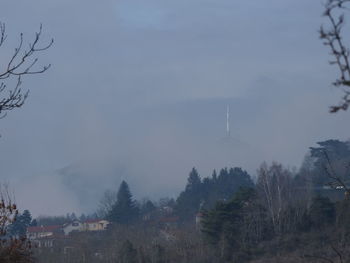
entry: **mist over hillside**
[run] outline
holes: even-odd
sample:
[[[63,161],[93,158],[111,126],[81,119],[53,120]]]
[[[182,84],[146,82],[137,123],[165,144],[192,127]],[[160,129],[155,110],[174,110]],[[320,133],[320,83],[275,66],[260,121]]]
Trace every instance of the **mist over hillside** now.
[[[11,50],[17,43],[17,33],[23,32],[28,40],[41,22],[44,26],[43,41],[55,37],[55,45],[41,62],[53,65],[43,78],[27,78],[24,85],[32,92],[22,110],[11,112],[11,118],[1,119],[0,162],[4,178],[15,188],[17,201],[35,213],[62,213],[92,209],[103,189],[116,187],[123,176],[127,179],[136,198],[176,196],[186,183],[186,178],[193,165],[198,169],[202,177],[210,175],[214,168],[240,166],[253,176],[261,162],[277,160],[287,166],[299,166],[308,148],[317,142],[331,138],[348,139],[349,122],[346,114],[329,115],[327,106],[339,100],[339,91],[330,87],[335,75],[326,62],[330,59],[318,37],[317,31],[322,21],[322,5],[301,0],[275,1],[268,5],[260,1],[247,2],[234,2],[227,0],[220,2],[192,0],[188,1],[106,1],[102,4],[90,0],[64,1],[48,1],[21,2],[22,8],[18,10],[16,1],[4,3],[2,9],[9,31],[8,46]],[[231,143],[222,139],[226,136],[226,106],[230,105]],[[58,171],[66,167],[72,167],[62,177]]]
[[[95,130],[91,117],[88,130],[81,129],[80,134],[66,149],[76,145],[70,160],[51,170],[47,169],[24,179],[14,184],[17,198],[23,206],[30,208],[34,214],[41,213],[94,212],[105,189],[116,190],[121,181],[126,180],[129,184],[134,195],[138,200],[146,197],[155,200],[164,197],[176,197],[185,185],[187,176],[192,167],[196,167],[202,177],[210,176],[213,170],[225,167],[241,167],[246,170],[254,177],[257,169],[263,161],[279,161],[290,167],[299,167],[309,147],[321,140],[326,139],[333,121],[331,118],[319,126],[320,131],[317,136],[312,132],[315,127],[310,130],[298,131],[297,126],[299,121],[315,115],[313,112],[299,116],[292,115],[288,118],[278,118],[279,112],[275,115],[266,110],[268,99],[264,102],[255,97],[245,98],[193,100],[155,106],[129,112],[127,118],[119,117],[117,131],[107,122],[99,122],[99,127]],[[28,189],[25,185],[35,188],[55,188],[41,199],[42,194],[34,192],[28,199]],[[230,138],[226,133],[226,115],[227,105],[230,105]],[[51,208],[52,204],[70,204],[56,210]],[[41,208],[35,207],[34,200],[40,200]],[[338,137],[342,139],[347,139],[346,135]],[[277,123],[278,129],[272,124]],[[338,130],[339,136],[343,132]]]

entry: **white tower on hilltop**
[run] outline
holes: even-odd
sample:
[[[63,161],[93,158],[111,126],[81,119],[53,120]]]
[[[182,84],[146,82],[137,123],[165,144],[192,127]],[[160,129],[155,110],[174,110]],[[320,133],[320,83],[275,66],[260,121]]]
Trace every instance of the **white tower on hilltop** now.
[[[226,127],[227,137],[230,137],[230,130],[229,115],[229,105],[227,105],[227,110],[226,123]]]

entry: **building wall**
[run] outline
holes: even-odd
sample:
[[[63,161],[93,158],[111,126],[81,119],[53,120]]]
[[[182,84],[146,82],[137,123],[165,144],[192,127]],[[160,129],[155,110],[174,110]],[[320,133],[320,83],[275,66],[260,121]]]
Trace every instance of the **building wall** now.
[[[69,225],[63,227],[63,230],[65,235],[69,235],[72,231],[82,231],[83,229],[83,224],[79,222],[75,222],[68,224]]]

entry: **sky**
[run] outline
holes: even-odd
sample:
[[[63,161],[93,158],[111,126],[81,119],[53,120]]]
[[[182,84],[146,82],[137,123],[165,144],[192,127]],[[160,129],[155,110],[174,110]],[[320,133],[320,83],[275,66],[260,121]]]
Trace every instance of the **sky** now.
[[[96,207],[100,196],[106,189],[118,189],[121,180],[127,180],[136,199],[147,197],[155,200],[163,196],[176,197],[184,187],[189,171],[195,166],[203,177],[211,175],[214,168],[241,166],[253,176],[261,163],[277,161],[288,167],[299,167],[309,147],[319,141],[332,138],[347,140],[350,123],[348,111],[329,115],[328,107],[338,102],[342,93],[331,85],[337,75],[337,70],[329,65],[329,52],[318,38],[318,28],[327,21],[322,16],[322,1],[300,0],[239,1],[225,0],[106,0],[102,1],[82,0],[13,0],[2,2],[0,21],[5,22],[8,36],[6,44],[0,51],[0,56],[5,59],[18,42],[20,32],[24,33],[25,41],[30,42],[42,22],[43,26],[42,44],[54,38],[54,45],[39,56],[41,65],[52,64],[51,68],[42,75],[29,76],[23,80],[23,88],[30,90],[30,96],[22,108],[9,113],[7,117],[0,120],[0,150],[1,181],[9,183],[14,190],[17,201],[21,207],[31,210],[34,215],[55,215],[70,212],[92,212]],[[226,106],[230,105],[231,141],[225,141],[226,117]]]

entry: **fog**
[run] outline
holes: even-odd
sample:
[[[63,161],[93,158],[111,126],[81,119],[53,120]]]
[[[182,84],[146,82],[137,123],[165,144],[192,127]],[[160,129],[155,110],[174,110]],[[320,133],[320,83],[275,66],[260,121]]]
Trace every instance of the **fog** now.
[[[30,90],[30,96],[21,109],[12,112],[0,123],[0,164],[2,168],[2,179],[10,183],[20,207],[29,209],[34,215],[90,212],[94,210],[103,191],[107,189],[117,189],[121,180],[127,180],[136,199],[147,197],[155,199],[165,196],[174,197],[183,189],[189,172],[195,165],[202,177],[210,176],[213,170],[228,166],[240,166],[254,176],[256,170],[263,161],[278,161],[289,167],[298,167],[309,147],[318,141],[331,138],[348,139],[349,119],[347,113],[329,114],[328,107],[337,103],[342,93],[330,85],[336,76],[336,70],[328,65],[328,51],[318,38],[317,30],[323,21],[321,1],[290,0],[284,1],[262,1],[166,0],[134,1],[49,0],[15,0],[2,3],[1,19],[7,25],[8,41],[2,52],[8,54],[18,41],[19,33],[24,32],[26,41],[30,41],[42,22],[44,32],[43,43],[53,37],[55,45],[39,58],[42,64],[51,63],[52,67],[45,74],[26,77],[22,86]],[[231,140],[222,140],[226,135],[226,108],[228,104],[230,109]]]

